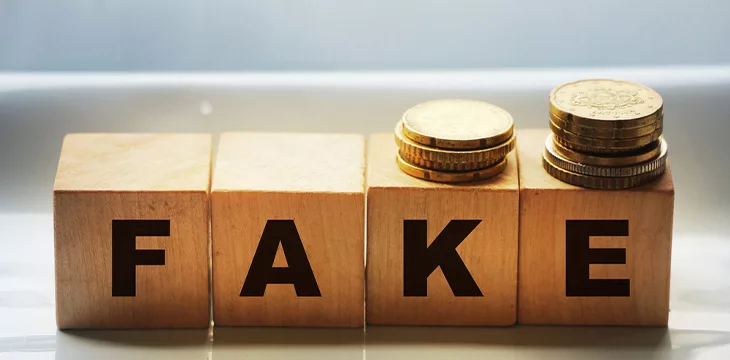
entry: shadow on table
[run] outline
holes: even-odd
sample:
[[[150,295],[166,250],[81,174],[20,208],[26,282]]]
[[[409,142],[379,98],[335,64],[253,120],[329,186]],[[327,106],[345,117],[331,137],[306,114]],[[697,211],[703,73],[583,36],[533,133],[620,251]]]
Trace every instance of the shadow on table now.
[[[517,326],[508,328],[418,327],[369,327],[366,337],[367,359],[384,359],[390,357],[394,348],[409,352],[409,356],[433,358],[462,358],[474,356],[480,358],[517,358],[522,359],[541,358],[554,358],[558,359],[575,358],[586,359],[611,357],[620,354],[641,358],[648,358],[658,354],[668,354],[671,350],[671,343],[668,330],[664,328],[627,328],[581,327]]]
[[[306,328],[246,327],[215,327],[214,336],[214,343],[216,346],[221,345],[243,345],[247,344],[252,345],[362,345],[364,342],[364,329]]]
[[[171,359],[180,360],[213,358],[217,360],[238,359],[329,359],[346,360],[410,358],[433,359],[461,358],[556,359],[631,359],[694,358],[701,355],[705,358],[730,359],[730,332],[657,328],[522,326],[499,328],[369,326],[366,333],[361,329],[252,328],[234,328],[216,327],[211,340],[207,330],[58,331],[56,335],[56,360],[81,359]]]
[[[173,358],[177,360],[198,359],[205,359],[210,351],[209,332],[207,328],[190,330],[65,330],[56,332],[56,360],[87,359],[103,359],[107,360],[126,359],[150,359]]]
[[[396,351],[414,358],[465,358],[554,359],[658,359],[669,358],[676,359],[693,358],[701,353],[709,358],[721,358],[730,359],[730,332],[686,330],[659,328],[558,326],[518,326],[507,328],[421,327],[386,327],[371,326],[366,333],[366,359],[390,359]]]
[[[627,356],[631,358],[661,358],[673,351],[669,333],[666,328],[564,327],[520,326],[505,328],[463,327],[395,327],[369,326],[365,333],[359,329],[247,328],[215,328],[213,351],[214,360],[243,359],[364,359],[419,358],[424,359],[479,358],[507,358],[511,359],[550,358],[560,359],[573,358],[609,358]],[[728,336],[722,333],[715,336]]]
[[[667,328],[588,327],[570,326],[519,326],[503,328],[493,327],[411,327],[389,326],[369,326],[366,336],[366,345],[415,344],[419,343],[509,345],[561,347],[645,347],[654,348],[666,346],[670,346]]]
[[[215,327],[213,342],[213,358],[217,360],[238,359],[289,359],[348,360],[363,360],[364,335],[363,329],[334,329],[312,328],[249,328]]]

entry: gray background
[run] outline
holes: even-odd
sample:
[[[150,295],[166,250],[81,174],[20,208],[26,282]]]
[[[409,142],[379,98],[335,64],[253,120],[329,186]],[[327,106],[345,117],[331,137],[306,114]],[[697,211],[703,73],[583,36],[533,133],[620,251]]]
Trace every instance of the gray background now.
[[[433,69],[521,67],[619,66],[730,63],[730,2],[722,0],[571,0],[549,1],[527,0],[378,0],[356,1],[330,0],[154,0],[65,0],[1,0],[0,5],[0,70],[26,71],[49,70],[133,70],[162,71],[285,70]]]
[[[585,1],[358,1],[184,1],[0,0],[0,358],[5,359],[259,359],[486,359],[730,359],[730,191],[726,190],[730,173],[730,41],[730,1]],[[52,186],[62,138],[68,132],[220,132],[234,130],[313,132],[390,132],[403,111],[417,102],[438,98],[477,98],[494,103],[512,112],[518,128],[547,127],[547,92],[558,83],[589,77],[613,77],[641,82],[656,89],[665,100],[665,126],[676,189],[669,327],[663,328],[548,327],[518,326],[510,328],[370,327],[366,330],[343,330],[214,328],[200,331],[57,331],[54,310]],[[224,73],[181,73],[177,71],[228,71]],[[489,70],[463,71],[467,68],[493,68]]]

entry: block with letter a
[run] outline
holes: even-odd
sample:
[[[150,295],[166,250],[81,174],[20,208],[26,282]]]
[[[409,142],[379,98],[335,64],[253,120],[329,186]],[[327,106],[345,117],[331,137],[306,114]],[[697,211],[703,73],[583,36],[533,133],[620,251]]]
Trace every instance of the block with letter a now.
[[[226,326],[362,327],[364,323],[364,171],[365,141],[362,136],[341,134],[227,133],[221,136],[213,177],[212,194],[213,293],[215,325]]]
[[[204,328],[208,326],[208,193],[212,136],[205,134],[69,134],[64,140],[54,187],[54,213],[57,321],[59,328]]]
[[[519,305],[518,322],[524,324],[615,325],[667,326],[669,307],[669,290],[674,188],[670,169],[661,177],[646,185],[626,190],[598,190],[582,188],[564,183],[552,177],[542,167],[542,150],[549,130],[523,130],[518,132],[518,152],[520,176],[520,220]]]
[[[507,326],[515,323],[516,311],[518,229],[518,181],[516,157],[513,153],[507,156],[508,166],[501,174],[482,182],[449,185],[417,179],[402,172],[396,164],[397,149],[392,134],[377,134],[370,137],[368,161],[368,188],[367,323],[372,324],[413,325],[484,325]]]

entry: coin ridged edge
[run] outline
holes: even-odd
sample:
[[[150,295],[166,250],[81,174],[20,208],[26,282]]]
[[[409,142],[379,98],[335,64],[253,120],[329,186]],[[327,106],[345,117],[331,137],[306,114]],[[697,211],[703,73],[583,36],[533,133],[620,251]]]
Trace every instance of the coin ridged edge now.
[[[604,139],[592,138],[578,135],[561,128],[550,120],[550,127],[553,133],[559,138],[563,140],[562,144],[580,151],[579,147],[585,149],[590,152],[615,152],[628,151],[645,146],[658,139],[663,134],[663,128],[659,128],[650,134],[634,138],[616,139]],[[571,147],[571,145],[576,145],[576,147]]]
[[[579,174],[600,177],[628,177],[640,175],[654,171],[659,168],[665,166],[667,157],[667,145],[665,140],[661,138],[661,154],[655,159],[642,163],[634,165],[617,167],[595,166],[577,163],[563,158],[555,152],[553,145],[553,135],[549,135],[546,141],[543,156],[547,159],[554,165],[564,170]]]
[[[574,151],[581,152],[597,154],[616,154],[629,153],[635,149],[630,148],[626,149],[621,148],[617,149],[599,148],[575,144],[566,140],[562,138],[557,134],[553,133],[555,135],[555,141],[559,142],[563,146]]]
[[[662,136],[656,141],[628,153],[609,153],[597,154],[579,151],[571,149],[565,146],[559,141],[557,141],[555,136],[551,134],[555,151],[560,156],[566,159],[583,164],[597,166],[603,166],[616,167],[627,166],[649,161],[659,156],[661,152],[661,142]]]
[[[560,111],[555,109],[551,100],[550,103],[550,115],[560,119],[578,124],[581,126],[607,130],[615,130],[635,128],[647,126],[656,122],[659,118],[663,118],[664,114],[663,105],[654,113],[644,117],[628,120],[600,120],[577,116],[567,112]]]
[[[457,183],[483,181],[491,178],[503,172],[507,165],[507,159],[505,158],[501,161],[490,167],[473,171],[459,172],[442,172],[423,168],[407,162],[398,154],[396,154],[396,161],[399,168],[405,173],[413,177],[429,181],[445,183]]]
[[[402,122],[399,121],[395,130],[395,140],[400,150],[416,157],[429,161],[443,163],[476,163],[488,161],[491,159],[498,159],[506,157],[508,153],[514,149],[515,143],[515,135],[506,141],[494,147],[485,149],[460,151],[431,148],[423,145],[412,142],[412,140],[405,138],[402,132]]]
[[[418,144],[435,148],[455,151],[462,150],[474,150],[490,148],[500,144],[506,141],[514,135],[514,126],[511,126],[508,131],[493,137],[475,140],[465,140],[443,139],[436,138],[416,133],[415,131],[410,129],[404,124],[403,131],[404,136]]]
[[[649,135],[661,128],[663,123],[663,117],[658,118],[656,122],[644,126],[632,128],[608,129],[593,128],[555,117],[553,114],[550,114],[550,119],[556,126],[579,136],[583,136],[591,138],[599,139],[614,140],[634,138]]]
[[[416,105],[405,111],[401,119],[403,135],[414,142],[423,145],[441,149],[452,150],[475,150],[493,147],[505,142],[513,136],[514,132],[514,120],[512,116],[509,112],[502,108],[493,104],[477,100],[457,99],[445,99],[443,100],[436,100],[424,102]],[[447,139],[421,133],[410,127],[407,120],[409,114],[423,106],[431,105],[436,102],[445,102],[448,101],[466,101],[478,103],[493,107],[503,112],[507,116],[510,121],[509,127],[504,131],[489,137],[482,138],[462,139]]]
[[[406,161],[417,166],[433,170],[451,172],[459,172],[476,170],[492,166],[502,160],[504,158],[491,158],[485,161],[481,162],[455,163],[439,162],[426,160],[409,153],[399,150],[399,155]]]
[[[617,190],[630,188],[640,186],[651,182],[661,176],[666,171],[666,166],[661,167],[651,172],[631,177],[598,177],[574,173],[562,169],[553,164],[547,159],[543,157],[543,167],[551,176],[561,181],[569,184],[587,188],[610,190]]]

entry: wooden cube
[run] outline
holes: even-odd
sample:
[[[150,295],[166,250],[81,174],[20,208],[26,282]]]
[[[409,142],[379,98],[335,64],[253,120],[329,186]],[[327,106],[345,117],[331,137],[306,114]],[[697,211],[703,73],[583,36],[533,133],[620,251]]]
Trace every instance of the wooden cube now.
[[[206,328],[209,322],[208,247],[208,195],[212,136],[205,134],[70,134],[64,140],[54,187],[54,213],[57,323],[60,328]]]
[[[518,322],[524,324],[619,325],[665,326],[668,320],[671,246],[674,194],[672,176],[669,168],[661,178],[649,184],[628,190],[593,190],[570,185],[551,177],[542,167],[542,153],[548,130],[524,130],[518,132],[518,150],[520,181],[520,224],[519,299]]]
[[[368,186],[367,320],[369,324],[418,325],[510,325],[515,323],[516,313],[519,190],[516,157],[513,153],[508,156],[508,165],[502,174],[483,182],[452,185],[421,180],[403,173],[396,164],[397,148],[392,134],[377,134],[370,137],[367,180]]]
[[[238,326],[362,327],[364,322],[364,139],[361,135],[312,134],[229,133],[221,136],[212,189],[213,279],[214,318],[216,325]]]

